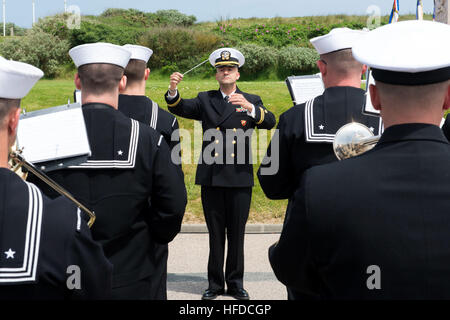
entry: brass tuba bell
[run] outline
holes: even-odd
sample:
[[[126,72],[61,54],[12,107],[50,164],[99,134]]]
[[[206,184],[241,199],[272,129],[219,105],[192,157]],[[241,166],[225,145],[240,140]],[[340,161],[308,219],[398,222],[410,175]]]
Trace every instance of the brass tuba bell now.
[[[370,129],[366,126],[362,124],[355,122],[351,122],[341,127],[337,132],[334,139],[333,143],[333,147],[336,157],[341,160],[357,156],[372,149],[378,142],[381,136],[375,136]]]

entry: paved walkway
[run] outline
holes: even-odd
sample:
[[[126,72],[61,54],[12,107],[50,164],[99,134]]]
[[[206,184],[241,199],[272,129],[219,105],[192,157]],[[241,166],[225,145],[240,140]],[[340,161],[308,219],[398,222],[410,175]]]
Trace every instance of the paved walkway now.
[[[201,299],[201,295],[208,286],[207,275],[207,265],[209,250],[208,233],[181,233],[176,238],[169,246],[168,277],[168,300],[197,300]],[[285,288],[281,283],[277,281],[270,266],[268,258],[268,247],[279,239],[279,234],[246,234],[245,241],[245,264],[244,287],[249,293],[251,300],[285,300],[287,296]],[[217,299],[228,300],[234,300],[229,296],[221,296]]]

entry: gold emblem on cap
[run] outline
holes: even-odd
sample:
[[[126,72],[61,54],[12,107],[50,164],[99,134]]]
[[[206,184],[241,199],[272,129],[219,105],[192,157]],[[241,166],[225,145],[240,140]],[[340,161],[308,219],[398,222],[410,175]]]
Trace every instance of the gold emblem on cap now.
[[[223,61],[227,61],[230,60],[231,54],[229,51],[225,51],[221,52],[221,58]]]

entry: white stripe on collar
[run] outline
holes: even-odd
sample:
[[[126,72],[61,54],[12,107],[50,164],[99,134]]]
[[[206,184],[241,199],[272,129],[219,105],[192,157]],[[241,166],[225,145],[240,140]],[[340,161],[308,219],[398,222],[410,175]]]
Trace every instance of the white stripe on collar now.
[[[128,160],[89,160],[86,162],[76,166],[71,166],[67,168],[74,169],[105,169],[116,168],[125,169],[134,168],[136,160],[137,151],[139,138],[139,122],[133,119],[130,119],[132,124],[131,129],[129,149],[128,156]]]
[[[156,130],[158,118],[158,104],[156,102],[152,101],[152,115],[150,123],[150,127],[151,127]]]
[[[319,142],[332,143],[334,142],[335,134],[319,134],[314,131],[314,104],[315,98],[306,102],[305,109],[305,124],[306,142]],[[379,123],[378,134],[381,135],[384,130],[384,126],[383,122],[380,117],[378,121]]]
[[[306,141],[309,142],[320,142],[333,143],[335,135],[333,134],[323,134],[315,133],[314,130],[314,114],[313,110],[315,98],[312,99],[306,102],[305,109],[305,125]]]
[[[24,259],[23,265],[19,268],[0,268],[0,283],[11,283],[32,282],[36,280],[37,267],[39,254],[41,234],[43,204],[42,195],[39,189],[34,185],[30,183],[26,183],[28,188],[29,197],[28,214],[28,218],[25,238]]]

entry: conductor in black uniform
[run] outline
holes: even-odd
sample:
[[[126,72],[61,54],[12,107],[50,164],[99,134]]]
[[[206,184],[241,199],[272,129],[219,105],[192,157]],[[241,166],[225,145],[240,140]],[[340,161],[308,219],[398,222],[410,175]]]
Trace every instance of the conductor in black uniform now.
[[[382,127],[381,118],[363,115],[362,111],[365,101],[365,91],[361,89],[361,75],[366,72],[366,66],[355,60],[352,55],[352,45],[360,38],[366,34],[366,32],[344,28],[338,28],[332,30],[329,34],[311,39],[311,42],[320,55],[317,65],[321,73],[325,88],[324,93],[312,100],[302,104],[294,106],[280,116],[277,130],[267,151],[267,158],[272,161],[263,161],[258,173],[258,178],[262,188],[268,198],[273,199],[291,199],[305,171],[314,166],[337,161],[332,145],[335,134],[339,128],[348,123],[354,121],[364,124],[373,130],[374,134],[379,134]],[[289,299],[309,298],[288,290]],[[277,143],[279,147],[273,150],[279,150],[279,154],[272,154],[273,143]],[[272,167],[278,167],[277,173],[265,171]],[[288,215],[291,201],[289,201],[287,211]],[[278,166],[274,165],[273,161],[278,161]]]
[[[171,151],[176,144],[179,143],[179,126],[176,117],[165,110],[159,107],[157,103],[149,98],[145,95],[146,83],[150,74],[150,69],[146,67],[149,60],[153,53],[151,49],[142,46],[134,45],[126,45],[123,47],[131,52],[131,58],[125,70],[125,75],[127,78],[127,84],[124,90],[120,91],[118,109],[127,116],[151,127],[162,134]],[[152,291],[151,295],[153,300],[167,300],[167,271],[168,245],[154,242],[151,248],[151,253],[154,254],[155,270],[152,276]],[[172,157],[178,157],[175,163],[182,163],[179,155],[172,154]]]
[[[361,39],[352,49],[357,60],[371,67],[376,84],[370,87],[372,104],[381,114],[386,128],[377,145],[365,154],[343,161],[312,168],[305,173],[293,199],[279,242],[270,248],[269,255],[272,267],[279,280],[296,291],[326,299],[450,299],[450,274],[447,269],[450,262],[450,200],[450,176],[447,169],[450,162],[450,146],[439,127],[444,111],[450,107],[450,44],[441,39],[450,39],[450,26],[432,21],[405,21],[377,28]]]
[[[20,101],[43,75],[42,71],[28,64],[6,60],[0,56],[0,204],[0,263],[0,300],[108,299],[111,288],[112,267],[106,258],[100,245],[93,241],[87,222],[88,218],[81,213],[73,203],[63,197],[53,200],[48,198],[34,185],[23,180],[9,169],[8,159],[9,149],[15,143],[20,114]]]
[[[183,174],[180,168],[172,163],[169,148],[162,135],[148,126],[127,117],[117,110],[119,91],[127,86],[124,71],[132,53],[120,46],[104,43],[82,45],[71,49],[69,53],[78,69],[75,79],[76,88],[82,91],[82,107],[92,154],[86,162],[61,170],[52,172],[51,177],[72,192],[74,196],[97,214],[97,220],[92,231],[94,239],[102,243],[106,256],[114,266],[112,299],[151,299],[152,277],[154,273],[154,257],[151,249],[153,242],[165,244],[171,241],[179,232],[187,200]]]
[[[240,91],[236,84],[240,76],[239,69],[245,62],[245,58],[239,51],[232,48],[223,48],[212,53],[209,60],[216,69],[216,79],[220,86],[219,90],[200,92],[195,99],[183,99],[177,89],[177,85],[183,80],[183,74],[175,73],[171,75],[169,90],[165,97],[171,112],[182,117],[202,121],[203,133],[202,154],[197,168],[196,183],[201,185],[201,197],[206,223],[209,231],[210,249],[208,265],[208,274],[209,288],[203,293],[203,299],[213,299],[224,293],[225,281],[227,285],[227,293],[238,299],[249,299],[249,295],[243,286],[244,264],[244,243],[245,225],[248,218],[254,181],[251,157],[251,137],[254,128],[272,129],[276,121],[274,115],[264,107],[260,97]],[[224,263],[225,235],[228,240],[228,251],[225,274],[223,270]]]

